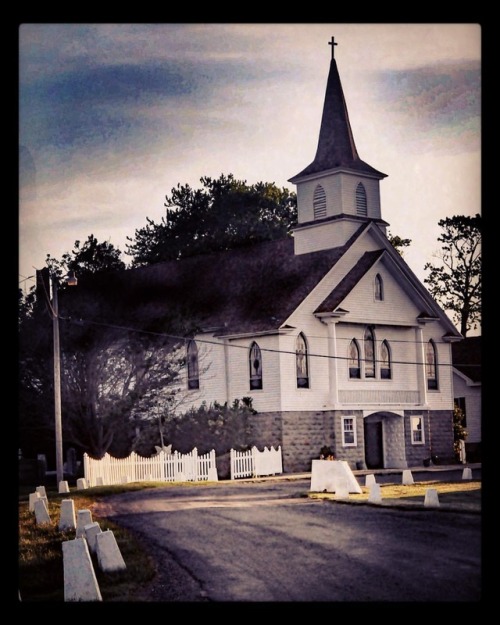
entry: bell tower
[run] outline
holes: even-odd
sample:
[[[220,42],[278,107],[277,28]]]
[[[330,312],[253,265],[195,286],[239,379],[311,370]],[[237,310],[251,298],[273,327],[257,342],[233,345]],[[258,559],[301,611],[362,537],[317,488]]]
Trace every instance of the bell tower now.
[[[297,186],[298,224],[294,231],[295,253],[300,254],[344,245],[363,222],[375,221],[384,233],[388,224],[381,217],[379,181],[387,176],[361,160],[356,149],[340,78],[334,54],[336,43],[333,36],[330,41],[331,49],[331,59],[317,149],[314,160],[304,169],[288,181]]]

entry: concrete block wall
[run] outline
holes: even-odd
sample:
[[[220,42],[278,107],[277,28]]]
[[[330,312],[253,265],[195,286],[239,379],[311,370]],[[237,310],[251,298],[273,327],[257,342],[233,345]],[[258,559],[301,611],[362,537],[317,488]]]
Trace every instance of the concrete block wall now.
[[[319,459],[320,450],[324,445],[334,447],[334,412],[298,411],[288,411],[286,412],[259,413],[251,417],[249,422],[251,427],[251,443],[256,445],[260,450],[264,446],[282,447],[283,473],[307,472],[311,470],[311,459]]]
[[[434,411],[429,411],[431,438],[431,443],[432,455],[438,456],[442,462],[448,462],[454,459],[453,440],[453,410],[436,410]]]
[[[278,445],[282,445],[283,440],[282,431],[281,414],[276,412],[266,413],[267,412],[259,413],[250,416],[248,422],[250,432],[248,444],[251,446],[255,445],[260,451],[265,446],[269,447],[272,446],[276,448]]]

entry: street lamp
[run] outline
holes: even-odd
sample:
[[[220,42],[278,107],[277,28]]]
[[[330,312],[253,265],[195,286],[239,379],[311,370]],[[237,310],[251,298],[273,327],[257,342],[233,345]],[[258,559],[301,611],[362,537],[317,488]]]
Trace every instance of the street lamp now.
[[[61,383],[60,350],[59,325],[58,294],[58,288],[57,277],[51,274],[52,296],[53,340],[54,382],[55,420],[56,467],[57,485],[64,479],[63,464],[63,451],[62,428],[61,405]],[[69,272],[67,283],[70,286],[77,286],[77,279],[74,272]]]

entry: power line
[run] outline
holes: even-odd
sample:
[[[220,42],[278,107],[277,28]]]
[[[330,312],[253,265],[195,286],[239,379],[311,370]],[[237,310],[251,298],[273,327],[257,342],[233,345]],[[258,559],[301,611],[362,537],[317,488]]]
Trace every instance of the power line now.
[[[167,333],[157,332],[102,322],[92,321],[80,319],[76,320],[69,317],[60,317],[61,320],[67,321],[75,325],[94,325],[129,332],[131,332],[172,339],[184,343],[192,339]],[[352,360],[347,356],[333,356],[326,354],[317,354],[308,352],[308,357],[313,358],[320,358],[336,360]],[[263,347],[259,346],[260,350],[266,352],[292,355],[296,357],[296,351],[285,350]],[[426,365],[426,362],[412,361],[398,361],[390,359],[390,364],[411,365]],[[223,347],[222,342],[214,340],[197,338],[196,342]],[[449,366],[453,367],[458,366],[479,367],[479,365],[452,363],[439,363],[439,366]],[[238,348],[248,350],[248,346],[229,343],[228,347]],[[376,363],[384,362],[375,358]],[[359,359],[364,361],[367,359]]]

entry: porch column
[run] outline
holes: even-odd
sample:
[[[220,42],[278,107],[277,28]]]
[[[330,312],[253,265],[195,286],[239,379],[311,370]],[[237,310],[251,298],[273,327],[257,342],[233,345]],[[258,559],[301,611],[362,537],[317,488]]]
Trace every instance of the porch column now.
[[[229,358],[229,344],[228,339],[223,339],[224,355],[225,390],[226,396],[226,401],[229,406],[231,401],[230,394],[230,377],[229,370],[230,372],[229,365],[230,367]]]
[[[328,318],[326,322],[328,330],[328,345],[329,367],[329,395],[330,403],[334,405],[334,406],[338,404],[338,384],[337,380],[338,362],[337,355],[338,355],[336,335],[336,329],[337,319]]]

